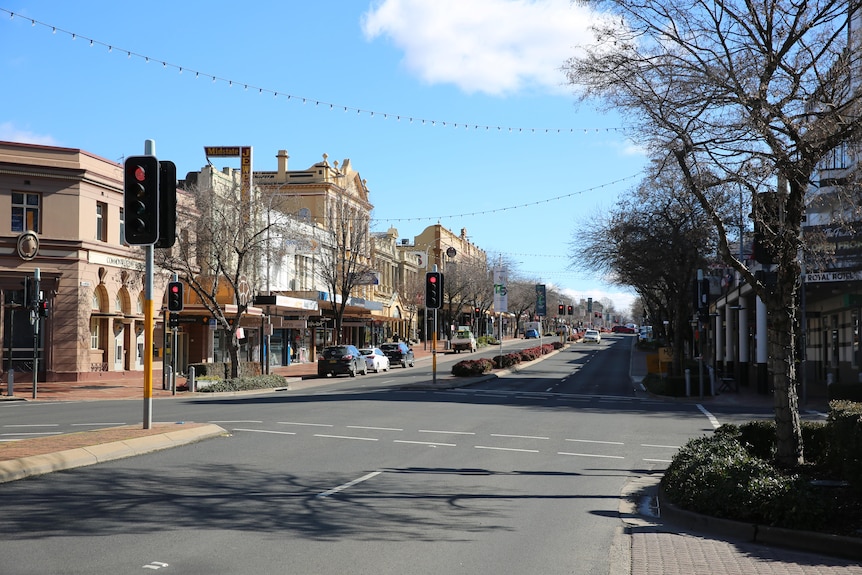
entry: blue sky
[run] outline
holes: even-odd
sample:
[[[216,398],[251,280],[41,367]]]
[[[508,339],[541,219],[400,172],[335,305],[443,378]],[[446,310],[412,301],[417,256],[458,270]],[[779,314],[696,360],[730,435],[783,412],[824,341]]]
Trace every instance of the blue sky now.
[[[524,278],[555,286],[573,298],[611,299],[619,310],[627,311],[633,294],[595,275],[570,269],[569,244],[572,238],[593,233],[593,221],[638,183],[647,160],[634,141],[627,139],[621,117],[578,102],[560,67],[588,38],[589,12],[569,0],[437,0],[200,2],[118,2],[114,0],[0,1],[0,139],[78,148],[118,162],[125,156],[143,153],[144,139],[155,139],[158,158],[176,162],[179,178],[206,165],[203,146],[254,146],[254,169],[275,170],[277,150],[288,149],[290,169],[305,169],[327,154],[330,161],[349,158],[369,186],[376,232],[396,227],[401,238],[411,238],[437,221],[457,233],[465,227],[470,240],[493,256],[502,252]],[[218,158],[215,165],[239,167],[239,159]]]

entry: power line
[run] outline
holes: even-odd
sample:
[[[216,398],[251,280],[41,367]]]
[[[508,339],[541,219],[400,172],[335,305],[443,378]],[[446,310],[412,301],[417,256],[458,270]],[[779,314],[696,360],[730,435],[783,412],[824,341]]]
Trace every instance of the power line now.
[[[197,70],[127,49],[76,33],[14,12],[8,9],[0,7],[0,12],[9,14],[9,20],[13,20],[17,17],[30,22],[32,27],[40,26],[51,30],[53,34],[61,33],[75,40],[79,39],[92,45],[106,48],[109,53],[125,53],[128,59],[135,58],[147,63],[152,62],[162,65],[164,69],[171,68],[181,73],[194,74],[195,78],[209,79],[213,83],[223,83],[232,86],[242,87],[246,91],[256,91],[260,94],[271,95],[275,98],[283,98],[291,102],[306,104],[312,103],[317,107],[328,108],[333,111],[351,112],[372,118],[393,119],[399,122],[403,120],[411,124],[468,130],[518,134],[562,134],[616,132],[623,132],[626,128],[616,127],[587,127],[583,128],[525,127],[494,126],[480,123],[421,118],[406,114],[383,112],[328,102],[312,97],[295,95],[282,91],[253,85],[246,82],[218,76],[214,74]]]

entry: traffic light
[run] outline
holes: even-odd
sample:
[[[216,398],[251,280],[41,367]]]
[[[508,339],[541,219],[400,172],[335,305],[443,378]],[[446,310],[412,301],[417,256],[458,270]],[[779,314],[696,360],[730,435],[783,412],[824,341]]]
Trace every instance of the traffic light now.
[[[439,309],[442,305],[443,281],[443,274],[440,272],[426,272],[426,290],[425,303],[427,308]]]
[[[161,248],[169,248],[174,245],[176,238],[176,205],[177,201],[176,190],[177,186],[176,165],[171,161],[159,161],[159,235],[154,247]]]
[[[178,281],[173,281],[168,283],[168,311],[175,312],[183,311],[183,283]]]
[[[49,304],[48,300],[43,299],[38,302],[38,313],[40,317],[45,318],[49,317]]]
[[[573,315],[573,307],[572,305],[568,305],[567,308],[567,315]]]
[[[29,276],[25,276],[23,281],[21,282],[23,286],[23,299],[22,304],[26,309],[31,309],[33,305],[34,294],[32,293],[33,289],[31,285],[32,280]]]
[[[559,304],[558,309],[558,315],[565,315],[565,307],[563,304]]]
[[[474,310],[475,315],[479,315],[481,310],[480,309],[479,307],[475,307]]]
[[[125,237],[126,243],[133,245],[153,245],[159,240],[159,162],[155,156],[131,156],[126,159],[124,166],[124,193]]]

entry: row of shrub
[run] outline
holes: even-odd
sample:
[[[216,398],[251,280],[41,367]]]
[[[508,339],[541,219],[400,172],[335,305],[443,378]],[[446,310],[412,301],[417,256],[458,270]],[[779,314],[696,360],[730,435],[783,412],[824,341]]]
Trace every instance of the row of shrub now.
[[[221,379],[230,379],[230,374],[231,366],[230,362],[213,362],[209,363],[201,363],[189,364],[188,368],[194,368],[196,377],[205,377]],[[252,377],[261,375],[261,364],[257,362],[240,361],[238,368],[240,377]]]
[[[563,343],[555,342],[529,348],[523,350],[495,356],[496,357],[461,361],[453,365],[451,371],[452,375],[462,377],[476,376],[491,372],[494,368],[511,368],[520,363],[534,360],[552,351],[563,347]]]
[[[196,391],[205,392],[219,392],[248,391],[258,389],[281,388],[289,386],[285,377],[279,375],[271,374],[269,375],[261,375],[221,379],[211,379],[213,376],[205,376],[207,384],[198,386]]]
[[[828,422],[803,422],[802,431],[806,464],[797,469],[786,471],[773,465],[776,433],[774,421],[757,421],[739,425],[722,425],[713,435],[691,440],[676,455],[664,474],[661,486],[671,502],[691,511],[746,522],[797,529],[848,534],[862,528],[862,404],[847,402],[831,402]],[[827,488],[817,484],[814,479],[833,479]]]

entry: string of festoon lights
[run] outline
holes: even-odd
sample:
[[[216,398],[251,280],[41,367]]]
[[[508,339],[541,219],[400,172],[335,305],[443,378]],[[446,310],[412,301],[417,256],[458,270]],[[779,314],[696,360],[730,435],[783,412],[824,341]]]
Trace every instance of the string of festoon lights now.
[[[642,176],[642,174],[634,174],[613,181],[569,193],[527,203],[516,205],[485,210],[445,215],[396,218],[381,218],[381,221],[389,223],[419,221],[456,219],[471,216],[480,216],[530,207],[557,201],[578,195],[594,191],[621,183]]]
[[[54,34],[62,34],[72,39],[88,43],[92,47],[98,46],[106,49],[110,53],[125,54],[128,59],[138,59],[148,63],[153,62],[160,65],[164,68],[176,70],[181,74],[192,74],[196,78],[208,79],[213,83],[225,84],[229,87],[238,86],[243,90],[303,104],[312,104],[317,107],[336,111],[341,110],[377,119],[393,119],[398,122],[405,121],[411,124],[491,132],[533,134],[562,134],[614,132],[623,132],[623,127],[569,128],[552,128],[495,126],[476,123],[423,118],[399,113],[383,112],[346,105],[333,103],[306,96],[300,96],[282,91],[253,85],[246,82],[218,76],[214,74],[197,70],[127,49],[73,32],[0,7],[0,13],[8,14],[10,20],[17,18],[30,22],[32,27],[42,27],[50,30]]]

